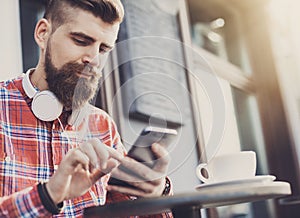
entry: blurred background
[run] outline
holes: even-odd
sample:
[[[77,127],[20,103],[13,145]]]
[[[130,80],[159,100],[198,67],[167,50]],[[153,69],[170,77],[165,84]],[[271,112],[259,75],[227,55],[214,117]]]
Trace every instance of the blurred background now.
[[[257,155],[257,175],[275,175],[278,180],[290,182],[294,196],[300,195],[300,88],[300,40],[299,14],[300,3],[294,0],[123,0],[126,15],[121,27],[118,44],[110,56],[98,94],[95,98],[95,105],[107,111],[115,120],[126,147],[130,148],[142,128],[150,124],[179,129],[180,137],[170,152],[172,159],[169,175],[173,179],[175,193],[193,190],[200,182],[195,175],[195,168],[198,163],[207,161],[215,155],[242,150],[254,150]],[[1,68],[0,81],[15,77],[37,64],[39,52],[33,38],[34,25],[43,14],[46,0],[2,0],[0,10],[0,24],[1,28],[0,43],[0,64]],[[260,202],[250,203],[203,210],[203,217],[240,218],[284,218],[299,217],[300,211],[299,205],[280,205],[276,199]],[[149,76],[139,79],[145,73]]]

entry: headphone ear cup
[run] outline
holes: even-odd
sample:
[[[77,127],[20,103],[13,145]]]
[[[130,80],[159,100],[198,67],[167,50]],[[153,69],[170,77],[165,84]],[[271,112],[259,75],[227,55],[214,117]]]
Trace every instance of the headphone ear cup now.
[[[48,90],[46,90],[36,93],[33,99],[31,108],[35,116],[41,120],[46,121],[52,121],[58,118],[62,112],[63,108],[63,106],[52,92]]]

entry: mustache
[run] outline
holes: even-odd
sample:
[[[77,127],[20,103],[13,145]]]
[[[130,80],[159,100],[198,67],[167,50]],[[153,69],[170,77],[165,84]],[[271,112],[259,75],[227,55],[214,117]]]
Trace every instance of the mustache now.
[[[77,73],[80,74],[91,76],[96,77],[98,73],[97,68],[94,67],[89,65],[90,64],[80,64],[78,65],[78,69]]]
[[[97,68],[94,67],[88,64],[70,63],[66,63],[61,69],[61,71],[66,72],[72,73],[72,74],[87,75],[91,76],[96,77],[98,73],[97,72]]]

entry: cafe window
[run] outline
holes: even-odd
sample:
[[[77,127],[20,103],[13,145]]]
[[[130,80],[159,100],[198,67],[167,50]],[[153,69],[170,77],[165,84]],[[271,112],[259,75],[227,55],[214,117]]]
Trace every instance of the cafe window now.
[[[265,175],[277,173],[278,177],[287,177],[283,180],[290,179],[294,181],[291,175],[283,174],[274,161],[277,155],[275,151],[288,146],[290,141],[287,131],[284,127],[286,123],[284,116],[279,112],[283,107],[281,100],[276,96],[280,96],[278,84],[276,80],[274,65],[272,61],[271,49],[268,44],[268,37],[265,6],[267,2],[261,1],[253,1],[249,2],[233,0],[228,2],[214,0],[208,1],[187,0],[190,18],[190,33],[193,46],[204,60],[205,59],[212,68],[217,77],[222,80],[230,86],[230,90],[224,91],[225,102],[232,105],[234,109],[234,115],[228,119],[236,121],[237,133],[232,135],[232,141],[238,141],[240,145],[240,150],[252,150],[256,152],[257,156],[257,175]],[[261,202],[251,203],[247,210],[247,206],[242,213],[239,208],[236,215],[233,209],[231,216],[263,218],[273,217],[277,217],[275,206],[277,204],[268,200],[267,202]],[[285,144],[276,141],[276,137],[280,133],[285,141]],[[267,103],[269,102],[276,105],[276,110]],[[223,150],[230,149],[229,145],[225,144]],[[291,149],[285,148],[288,156]],[[204,128],[204,135],[208,134]],[[207,117],[207,114],[200,117]],[[289,164],[294,164],[290,160]],[[223,210],[220,207],[219,212]]]
[[[23,68],[24,73],[27,69],[37,66],[35,65],[38,63],[39,51],[37,44],[35,42],[34,37],[34,33],[35,25],[37,22],[43,15],[46,1],[29,0],[23,1],[25,0],[19,0],[20,12],[21,33],[22,45]]]

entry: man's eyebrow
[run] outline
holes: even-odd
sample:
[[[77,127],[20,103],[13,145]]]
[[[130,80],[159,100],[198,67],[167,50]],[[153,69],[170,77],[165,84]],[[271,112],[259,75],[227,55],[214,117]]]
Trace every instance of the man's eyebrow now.
[[[81,32],[70,32],[71,37],[72,36],[79,37],[91,42],[92,43],[96,41],[95,39]]]
[[[94,43],[96,40],[93,38],[81,32],[70,32],[70,35],[73,36],[82,38],[89,41],[89,42]],[[101,43],[101,46],[106,48],[110,50],[113,49],[114,46],[113,45],[109,45],[105,43]]]

